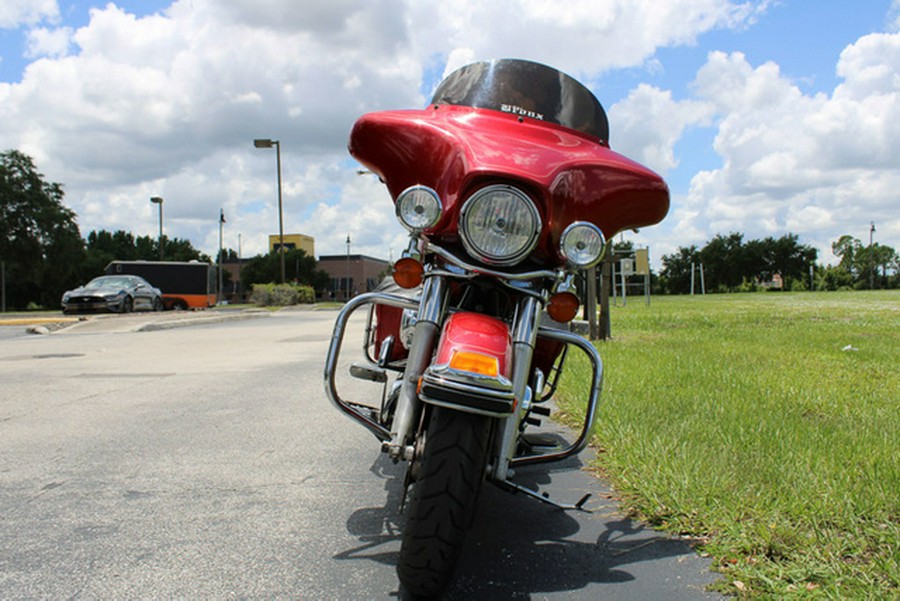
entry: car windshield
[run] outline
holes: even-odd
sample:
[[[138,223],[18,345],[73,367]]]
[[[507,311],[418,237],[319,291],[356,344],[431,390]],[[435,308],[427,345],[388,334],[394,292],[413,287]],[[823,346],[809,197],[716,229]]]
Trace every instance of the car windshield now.
[[[112,276],[110,277],[100,277],[92,280],[84,287],[88,289],[116,287],[124,287],[133,284],[129,278],[120,276]]]
[[[466,106],[496,110],[551,122],[595,136],[606,142],[609,138],[608,119],[602,106],[590,90],[566,74],[542,64],[516,59],[503,59],[493,61],[473,63],[452,73],[440,83],[432,99],[432,104],[441,104]]]

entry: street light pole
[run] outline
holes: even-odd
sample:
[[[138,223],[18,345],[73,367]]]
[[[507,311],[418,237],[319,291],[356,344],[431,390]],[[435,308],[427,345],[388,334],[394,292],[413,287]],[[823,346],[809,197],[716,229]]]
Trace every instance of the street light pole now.
[[[163,249],[163,207],[164,199],[160,197],[156,196],[150,198],[151,203],[157,204],[159,211],[159,237],[158,241],[159,253],[159,260],[162,261],[164,256]]]
[[[223,229],[225,221],[224,212],[220,207],[219,234],[218,273],[218,294],[217,296],[220,304],[224,299],[223,292],[223,264],[224,260],[223,253]]]
[[[870,290],[874,289],[874,280],[875,262],[875,258],[873,252],[873,235],[876,230],[874,222],[871,222],[870,229],[869,259],[870,265],[869,281],[870,285]]]
[[[350,254],[351,240],[349,232],[346,239],[347,249],[347,253],[346,272],[347,276],[346,281],[346,300],[350,300],[350,284],[351,280],[350,273]]]
[[[281,279],[281,283],[284,284],[286,279],[285,274],[285,252],[283,226],[282,182],[280,150],[280,141],[268,139],[254,139],[254,146],[257,148],[270,148],[274,146],[276,149],[277,171],[278,191],[279,232],[280,273]]]

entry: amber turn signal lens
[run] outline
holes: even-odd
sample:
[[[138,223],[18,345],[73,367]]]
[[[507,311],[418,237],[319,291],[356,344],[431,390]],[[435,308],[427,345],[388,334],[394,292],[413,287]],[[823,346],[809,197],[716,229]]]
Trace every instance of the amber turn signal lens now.
[[[498,359],[492,356],[470,351],[455,351],[452,356],[449,364],[451,368],[466,372],[478,374],[493,377],[497,377],[499,370]]]
[[[547,307],[547,311],[551,318],[558,322],[567,323],[576,317],[579,306],[579,301],[576,295],[570,292],[562,292],[552,296]]]
[[[394,264],[393,277],[398,286],[405,289],[411,289],[421,284],[424,270],[423,265],[419,262],[412,258],[407,257],[399,260]]]

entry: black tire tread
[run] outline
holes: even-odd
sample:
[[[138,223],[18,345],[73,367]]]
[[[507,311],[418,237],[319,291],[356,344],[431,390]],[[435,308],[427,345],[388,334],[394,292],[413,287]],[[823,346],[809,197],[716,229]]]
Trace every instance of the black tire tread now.
[[[433,596],[445,588],[451,577],[464,541],[466,532],[471,522],[482,480],[487,449],[489,419],[481,416],[435,407],[430,420],[422,462],[422,470],[412,492],[408,520],[404,531],[398,566],[398,576],[408,592],[422,596]]]

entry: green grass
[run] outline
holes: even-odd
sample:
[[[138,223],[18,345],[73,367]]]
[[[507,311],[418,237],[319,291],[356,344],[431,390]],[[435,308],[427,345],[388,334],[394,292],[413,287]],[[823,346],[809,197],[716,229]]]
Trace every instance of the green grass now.
[[[723,592],[754,598],[900,599],[900,291],[837,293],[770,293],[654,298],[648,308],[639,297],[611,310],[613,340],[598,344],[606,372],[595,442],[602,450],[597,461],[633,513],[665,531],[697,537],[724,577],[716,587]],[[570,414],[578,413],[570,382],[586,377],[586,367],[576,360],[561,393],[561,407]]]

